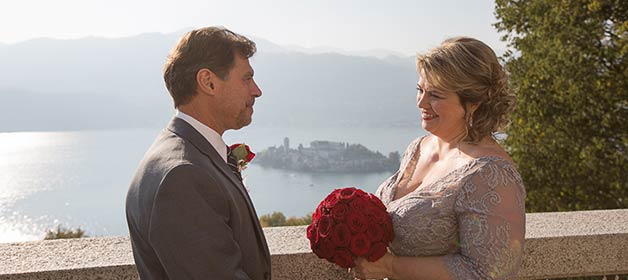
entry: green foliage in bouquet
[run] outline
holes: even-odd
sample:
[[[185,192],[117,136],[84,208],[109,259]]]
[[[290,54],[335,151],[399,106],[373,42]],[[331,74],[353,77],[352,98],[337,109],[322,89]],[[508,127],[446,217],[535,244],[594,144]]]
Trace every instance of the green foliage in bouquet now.
[[[497,29],[504,34],[502,39],[508,42],[509,47],[503,58],[506,68],[511,73],[510,81],[518,99],[517,110],[507,131],[506,147],[517,164],[527,190],[527,212],[628,208],[628,6],[626,0],[534,0],[528,1],[506,0],[496,0]]]

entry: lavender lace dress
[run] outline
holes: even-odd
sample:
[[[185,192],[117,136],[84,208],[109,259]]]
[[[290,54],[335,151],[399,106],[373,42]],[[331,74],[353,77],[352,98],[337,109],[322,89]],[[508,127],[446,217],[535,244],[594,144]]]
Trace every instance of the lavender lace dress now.
[[[389,249],[396,256],[445,256],[446,266],[453,279],[507,279],[516,277],[522,259],[525,228],[525,190],[518,172],[509,161],[495,156],[483,157],[475,159],[429,185],[421,186],[407,195],[394,200],[395,188],[401,184],[406,184],[411,177],[420,156],[420,138],[410,144],[403,157],[400,169],[379,187],[376,194],[386,205],[393,221],[395,237]]]

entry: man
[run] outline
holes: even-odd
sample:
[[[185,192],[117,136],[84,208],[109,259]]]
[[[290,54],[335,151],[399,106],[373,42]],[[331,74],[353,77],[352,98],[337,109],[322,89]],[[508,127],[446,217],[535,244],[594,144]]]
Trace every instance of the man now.
[[[228,165],[228,148],[222,139],[222,134],[229,129],[238,129],[250,124],[255,100],[263,94],[253,79],[254,72],[248,60],[256,51],[255,43],[226,29],[217,27],[208,27],[192,31],[183,36],[170,54],[165,66],[164,79],[178,112],[166,129],[159,135],[144,157],[130,186],[126,202],[126,212],[135,262],[141,279],[270,279],[270,257],[265,238],[249,196],[237,175]]]

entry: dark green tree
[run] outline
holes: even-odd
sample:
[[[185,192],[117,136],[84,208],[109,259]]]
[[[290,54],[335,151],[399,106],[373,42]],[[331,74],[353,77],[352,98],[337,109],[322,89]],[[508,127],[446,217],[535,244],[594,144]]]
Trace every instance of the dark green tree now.
[[[527,205],[528,212],[628,208],[628,3],[624,0],[496,0],[495,12],[498,21],[495,25],[509,46],[502,60],[510,74],[510,81],[518,99],[518,107],[507,133],[506,146],[518,166],[528,192]]]

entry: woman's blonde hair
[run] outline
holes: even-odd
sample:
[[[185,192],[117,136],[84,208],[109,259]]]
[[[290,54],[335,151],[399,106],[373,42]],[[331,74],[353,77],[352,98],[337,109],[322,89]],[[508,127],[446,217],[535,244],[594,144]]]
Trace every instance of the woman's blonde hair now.
[[[455,93],[459,96],[461,104],[465,110],[465,119],[467,131],[463,141],[467,142],[476,143],[485,137],[503,129],[509,122],[509,115],[514,109],[517,100],[508,85],[507,74],[498,61],[497,56],[491,48],[479,40],[466,37],[454,37],[446,40],[439,46],[424,54],[419,54],[416,59],[417,69],[424,79],[428,81],[431,86],[438,90]],[[467,111],[468,104],[478,104],[477,109],[471,113]]]

